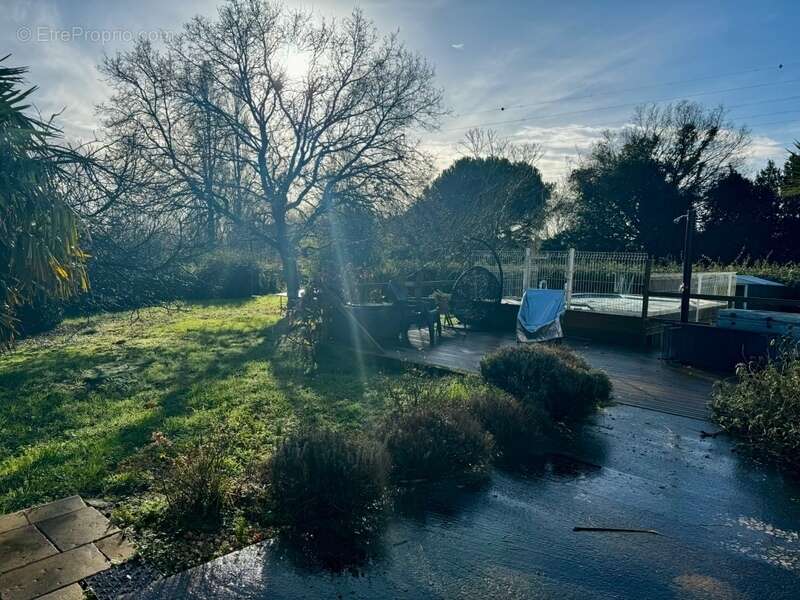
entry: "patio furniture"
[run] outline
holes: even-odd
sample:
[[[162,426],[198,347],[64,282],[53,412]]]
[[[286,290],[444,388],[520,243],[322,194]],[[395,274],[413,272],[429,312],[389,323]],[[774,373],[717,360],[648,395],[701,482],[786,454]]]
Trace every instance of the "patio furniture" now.
[[[437,333],[441,338],[441,323],[439,307],[435,299],[429,298],[410,298],[405,286],[393,281],[387,285],[387,294],[400,315],[402,325],[401,330],[401,335],[406,343],[410,343],[408,339],[408,329],[413,326],[417,328],[428,328],[430,345],[435,345]]]
[[[524,292],[517,318],[517,342],[540,342],[564,337],[561,325],[561,317],[565,311],[565,292],[561,290],[539,289],[529,289]]]
[[[402,317],[393,303],[365,303],[361,304],[340,304],[332,322],[332,334],[335,339],[347,343],[353,343],[355,339],[361,339],[372,345],[382,342],[397,342],[402,336],[404,324]]]
[[[450,301],[450,305],[452,312],[460,322],[466,326],[474,326],[481,327],[491,322],[502,300],[502,282],[489,270],[480,266],[475,266],[466,270],[458,277],[453,286]]]
[[[444,320],[445,325],[451,328],[455,326],[452,313],[450,307],[450,295],[436,289],[432,296],[436,303],[440,316],[440,320]],[[441,329],[439,333],[441,336]]]

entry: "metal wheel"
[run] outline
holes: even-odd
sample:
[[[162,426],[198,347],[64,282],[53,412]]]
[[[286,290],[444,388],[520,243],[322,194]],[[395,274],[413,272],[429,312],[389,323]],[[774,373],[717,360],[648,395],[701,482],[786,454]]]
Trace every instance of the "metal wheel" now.
[[[501,301],[502,297],[502,286],[497,277],[490,271],[484,267],[476,266],[468,269],[461,274],[453,285],[450,301],[450,309],[460,322],[466,325],[479,325],[488,320],[492,312]]]

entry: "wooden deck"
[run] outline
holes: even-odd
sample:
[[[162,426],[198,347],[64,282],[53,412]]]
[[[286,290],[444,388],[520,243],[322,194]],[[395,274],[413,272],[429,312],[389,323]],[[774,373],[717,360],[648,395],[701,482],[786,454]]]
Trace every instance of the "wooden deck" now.
[[[711,375],[668,363],[660,358],[658,353],[568,339],[565,343],[585,358],[593,367],[604,370],[609,376],[614,386],[614,400],[620,403],[701,420],[709,420],[708,402],[714,379]],[[429,346],[427,332],[410,331],[411,347],[387,348],[382,357],[464,373],[478,373],[481,358],[485,354],[505,345],[516,344],[515,335],[445,329],[441,343],[433,347]]]

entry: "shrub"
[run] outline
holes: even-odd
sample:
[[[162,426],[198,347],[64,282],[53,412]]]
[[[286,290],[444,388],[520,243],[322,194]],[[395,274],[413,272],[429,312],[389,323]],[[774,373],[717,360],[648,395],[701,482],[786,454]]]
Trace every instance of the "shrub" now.
[[[223,510],[229,499],[233,486],[233,476],[227,459],[226,442],[221,436],[214,434],[206,440],[192,443],[180,449],[175,449],[163,435],[155,432],[153,448],[162,450],[158,456],[161,462],[160,466],[155,469],[153,485],[154,491],[163,495],[166,500],[169,512],[181,523],[196,528],[214,527],[220,523]]]
[[[383,508],[389,464],[385,449],[375,442],[350,439],[341,433],[325,430],[311,430],[291,435],[284,439],[266,465],[265,480],[269,490],[270,507],[277,522],[300,532],[346,539],[369,532]]]
[[[500,453],[506,459],[544,453],[551,426],[550,418],[539,405],[524,405],[515,399],[501,392],[492,389],[471,395],[467,405],[470,412],[492,436]]]
[[[491,435],[484,430],[481,425],[466,409],[451,405],[436,407],[415,407],[392,415],[383,426],[383,434],[392,462],[392,475],[397,481],[432,480],[450,477],[472,476],[485,474],[493,453],[493,441]]]
[[[796,468],[800,467],[800,353],[796,349],[784,353],[777,359],[760,366],[740,365],[737,371],[737,381],[732,383],[720,382],[715,387],[711,406],[714,419],[727,431],[741,437],[756,448],[787,462]]]
[[[31,303],[23,305],[17,308],[15,316],[19,322],[17,328],[19,333],[19,337],[28,337],[51,330],[62,322],[64,315],[64,302],[56,299],[47,298],[38,294]]]
[[[195,282],[190,296],[196,299],[209,299],[224,298],[229,299],[244,298],[257,294],[278,292],[279,282],[276,270],[269,267],[262,262],[250,256],[233,252],[215,252],[201,259],[193,271]]]
[[[591,369],[583,359],[571,351],[553,346],[537,344],[504,347],[481,360],[481,374],[487,382],[507,392],[529,405],[539,404],[557,421],[583,418],[589,414],[601,403],[608,401],[611,390],[610,380],[603,372]]]

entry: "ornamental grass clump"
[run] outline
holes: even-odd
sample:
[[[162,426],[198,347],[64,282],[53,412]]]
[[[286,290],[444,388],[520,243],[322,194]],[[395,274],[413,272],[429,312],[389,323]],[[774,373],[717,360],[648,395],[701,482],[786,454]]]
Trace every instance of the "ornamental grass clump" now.
[[[715,387],[711,406],[713,417],[720,426],[756,449],[771,455],[800,470],[800,350],[794,348],[782,353],[779,358],[760,365],[740,365],[737,369],[737,378],[735,382],[720,382]]]
[[[553,426],[550,416],[538,405],[525,405],[514,398],[496,389],[489,388],[472,394],[467,401],[467,409],[493,437],[499,457],[505,462],[545,453]]]
[[[264,478],[268,491],[268,505],[274,522],[299,534],[346,540],[369,532],[377,523],[385,504],[389,463],[385,449],[377,442],[351,438],[340,432],[321,429],[315,429],[292,434],[283,440],[265,466]]]
[[[235,478],[228,457],[226,439],[214,435],[205,441],[197,441],[176,449],[161,433],[155,433],[153,439],[153,447],[161,449],[158,458],[159,466],[154,470],[153,489],[165,498],[169,514],[174,518],[176,523],[190,528],[201,529],[213,528],[219,525],[225,508],[229,503],[234,487]]]
[[[432,481],[450,478],[480,478],[486,475],[493,455],[494,445],[491,434],[484,430],[480,423],[465,407],[454,405],[418,406],[405,409],[390,416],[383,425],[381,433],[392,462],[392,477],[396,482]]]
[[[573,352],[560,347],[542,344],[528,344],[504,347],[484,357],[481,362],[481,374],[487,382],[507,392],[528,406],[540,406],[556,421],[578,420],[589,415],[600,405],[610,400],[611,384],[605,373],[593,369],[579,356]]]

